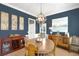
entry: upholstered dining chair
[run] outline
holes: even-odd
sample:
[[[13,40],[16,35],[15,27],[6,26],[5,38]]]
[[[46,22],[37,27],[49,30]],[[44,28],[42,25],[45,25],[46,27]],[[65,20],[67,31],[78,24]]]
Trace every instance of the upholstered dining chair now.
[[[37,49],[33,44],[29,44],[27,48],[28,50],[28,56],[35,56],[35,51],[36,53]]]
[[[30,56],[35,56],[35,54],[37,51],[38,50],[35,44],[35,41],[34,43],[31,39],[30,41],[27,41],[27,43],[25,47],[25,55]]]

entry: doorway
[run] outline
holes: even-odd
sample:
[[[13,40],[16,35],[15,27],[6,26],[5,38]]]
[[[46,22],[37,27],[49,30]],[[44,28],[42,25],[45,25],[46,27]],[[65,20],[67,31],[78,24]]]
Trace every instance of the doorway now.
[[[35,19],[33,19],[29,18],[28,21],[28,34],[29,38],[34,38],[36,30],[36,23]]]

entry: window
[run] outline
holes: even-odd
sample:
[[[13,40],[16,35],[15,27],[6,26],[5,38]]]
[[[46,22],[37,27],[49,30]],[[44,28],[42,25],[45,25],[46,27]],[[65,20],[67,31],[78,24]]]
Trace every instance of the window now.
[[[12,22],[12,30],[17,30],[17,16],[16,15],[12,15],[12,20],[11,18]]]
[[[20,30],[24,30],[24,17],[20,17],[19,20],[19,28]]]
[[[1,12],[1,30],[8,30],[9,22],[8,24],[9,20],[9,14],[5,12]]]
[[[68,32],[68,17],[61,17],[63,18],[52,19],[52,31],[55,32]]]

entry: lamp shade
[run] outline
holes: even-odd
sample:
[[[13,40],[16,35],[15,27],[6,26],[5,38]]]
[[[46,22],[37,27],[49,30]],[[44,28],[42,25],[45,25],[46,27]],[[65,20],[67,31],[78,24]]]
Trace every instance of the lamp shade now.
[[[40,23],[40,24],[45,22],[46,20],[46,19],[43,13],[42,12],[38,15],[37,20],[37,22]]]

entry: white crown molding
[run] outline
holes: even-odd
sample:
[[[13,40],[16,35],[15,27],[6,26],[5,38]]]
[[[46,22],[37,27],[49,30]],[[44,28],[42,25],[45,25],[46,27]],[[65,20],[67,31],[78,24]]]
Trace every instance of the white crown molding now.
[[[44,8],[43,12],[44,10],[43,14],[44,12],[45,16],[48,16],[53,15],[59,13],[65,12],[73,9],[79,8],[79,4],[74,3],[68,4],[63,4],[65,3],[61,4],[54,4],[53,6],[51,5],[53,4],[45,4],[43,10]],[[12,5],[8,3],[1,3],[3,4],[10,7],[15,9],[21,11],[30,15],[32,15],[36,17],[38,16],[35,14],[39,12],[37,11],[35,11],[35,8],[33,11],[31,10],[33,9],[29,10],[33,12],[34,11],[36,13],[33,13],[32,13],[27,10],[20,9],[19,7]],[[39,6],[34,6],[37,7]],[[52,9],[50,8],[53,8],[54,9]],[[55,8],[52,7],[54,6],[54,7]],[[45,7],[45,5],[46,5],[46,6]]]
[[[10,7],[23,12],[30,15],[37,17],[37,16],[24,10],[18,8],[14,6],[7,3],[2,3],[2,4]]]

